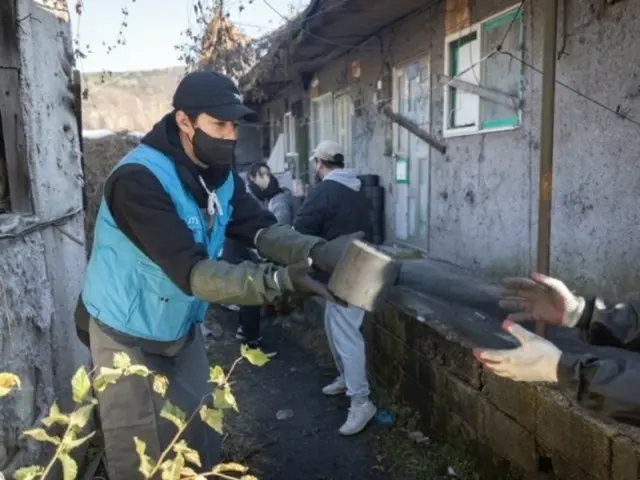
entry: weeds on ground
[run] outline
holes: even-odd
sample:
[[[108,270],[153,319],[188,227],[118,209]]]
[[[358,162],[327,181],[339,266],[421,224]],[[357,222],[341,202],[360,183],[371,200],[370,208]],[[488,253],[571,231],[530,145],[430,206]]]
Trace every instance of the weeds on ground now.
[[[210,477],[215,477],[230,480],[257,480],[254,476],[247,474],[248,468],[238,463],[223,463],[216,465],[211,471],[197,472],[202,466],[198,452],[189,446],[181,436],[196,417],[222,435],[224,410],[239,410],[229,382],[230,377],[237,365],[244,359],[253,365],[261,367],[270,360],[260,351],[242,346],[240,358],[236,359],[227,373],[219,366],[211,367],[209,381],[213,384],[212,393],[201,399],[200,406],[189,416],[167,399],[160,415],[175,425],[176,433],[168,446],[156,460],[146,454],[146,443],[137,437],[133,437],[131,447],[135,449],[140,460],[139,471],[146,480],[160,474],[163,480],[200,480]],[[46,466],[33,465],[21,468],[14,473],[14,480],[46,480],[52,472],[55,465],[59,462],[64,480],[76,480],[78,473],[78,466],[71,454],[73,450],[88,442],[97,433],[93,431],[81,436],[90,421],[98,401],[92,396],[92,392],[101,392],[124,377],[133,375],[152,379],[152,386],[156,394],[165,397],[169,384],[166,377],[153,372],[143,365],[132,364],[129,356],[121,352],[114,354],[113,367],[104,367],[88,372],[83,366],[78,369],[71,380],[72,394],[75,407],[71,413],[62,413],[56,401],[51,406],[48,416],[42,420],[43,427],[26,430],[23,434],[38,441],[53,444],[57,450]],[[21,387],[20,377],[3,371],[0,375],[0,398]],[[52,435],[47,430],[55,426],[64,427],[63,436]],[[213,409],[205,403],[211,396],[213,400]]]
[[[381,435],[380,439],[383,458],[397,471],[402,472],[406,477],[424,480],[442,480],[446,479],[481,480],[473,461],[463,453],[448,445],[436,442],[425,436],[419,431],[420,419],[419,414],[398,400],[399,396],[397,392],[386,393],[385,389],[373,382],[373,391],[378,407],[389,412],[395,421],[389,435]]]

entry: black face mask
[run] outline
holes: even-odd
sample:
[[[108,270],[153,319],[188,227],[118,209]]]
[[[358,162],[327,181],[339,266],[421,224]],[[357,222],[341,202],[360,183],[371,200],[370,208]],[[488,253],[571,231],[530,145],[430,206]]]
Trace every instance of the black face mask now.
[[[196,128],[192,141],[194,153],[198,160],[210,168],[219,171],[225,170],[227,172],[232,168],[233,164],[236,141],[214,138],[208,135],[200,129]]]

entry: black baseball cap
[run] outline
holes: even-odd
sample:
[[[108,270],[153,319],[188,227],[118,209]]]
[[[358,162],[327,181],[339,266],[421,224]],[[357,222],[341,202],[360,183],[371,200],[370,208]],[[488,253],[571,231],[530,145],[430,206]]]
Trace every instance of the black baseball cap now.
[[[225,121],[244,121],[254,123],[258,121],[258,114],[243,104],[241,94],[232,80],[227,76],[211,71],[196,71],[188,74],[181,80],[174,94],[173,101],[174,109],[181,110],[190,115],[208,114],[217,119]]]

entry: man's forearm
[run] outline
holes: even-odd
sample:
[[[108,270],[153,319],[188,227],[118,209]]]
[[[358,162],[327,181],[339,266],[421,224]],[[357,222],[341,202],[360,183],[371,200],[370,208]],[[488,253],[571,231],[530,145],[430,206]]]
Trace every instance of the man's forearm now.
[[[190,276],[192,293],[196,297],[210,303],[245,305],[250,306],[271,304],[281,296],[291,286],[286,284],[287,279],[283,278],[281,271],[271,264],[263,263],[244,262],[236,265],[220,260],[204,260],[195,265]]]
[[[309,257],[313,248],[318,245],[325,242],[318,237],[300,234],[294,230],[289,226],[281,225],[275,225],[261,230],[256,234],[255,243],[259,254],[263,257],[278,264],[287,265],[304,261],[305,259]]]
[[[585,355],[563,354],[558,365],[558,386],[572,397],[582,406],[590,411],[631,425],[640,426],[640,356],[637,360],[626,358],[598,358],[592,355]]]

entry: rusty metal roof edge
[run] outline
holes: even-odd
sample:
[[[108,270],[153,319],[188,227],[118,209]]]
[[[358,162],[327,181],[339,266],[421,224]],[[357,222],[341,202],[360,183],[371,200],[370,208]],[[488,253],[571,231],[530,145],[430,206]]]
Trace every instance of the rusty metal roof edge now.
[[[260,74],[255,74],[261,67],[272,62],[275,55],[281,48],[297,38],[300,39],[299,47],[306,43],[314,40],[313,32],[307,28],[313,18],[318,18],[319,10],[324,6],[330,6],[332,0],[312,0],[305,10],[297,17],[285,24],[281,28],[282,32],[279,36],[277,29],[272,35],[277,37],[280,36],[270,50],[240,82],[244,92],[248,93],[260,85],[262,81],[270,76],[271,69],[266,70]],[[340,6],[346,5],[353,0],[337,0],[334,2]],[[315,26],[315,28],[324,27],[332,22],[323,22]],[[290,33],[286,31],[294,27]],[[298,61],[305,59],[294,59]]]

